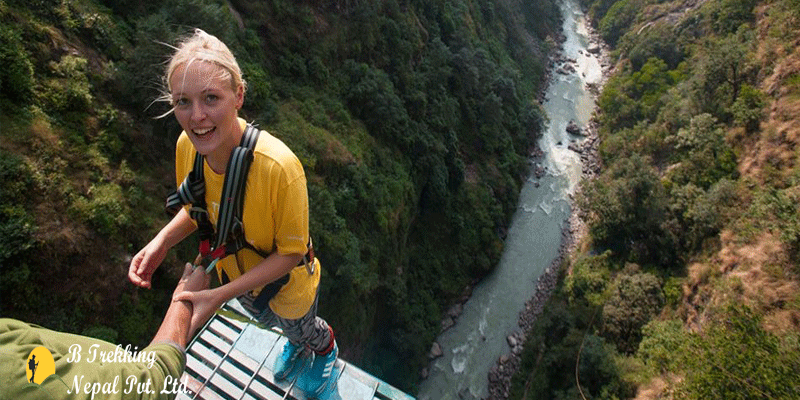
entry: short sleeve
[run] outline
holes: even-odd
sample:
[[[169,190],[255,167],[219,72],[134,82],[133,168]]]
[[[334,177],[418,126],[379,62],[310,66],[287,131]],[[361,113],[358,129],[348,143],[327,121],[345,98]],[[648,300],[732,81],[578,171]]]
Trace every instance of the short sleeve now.
[[[278,209],[276,216],[276,246],[280,254],[306,254],[309,234],[308,221],[308,196],[305,176],[301,174],[292,179],[279,194]]]

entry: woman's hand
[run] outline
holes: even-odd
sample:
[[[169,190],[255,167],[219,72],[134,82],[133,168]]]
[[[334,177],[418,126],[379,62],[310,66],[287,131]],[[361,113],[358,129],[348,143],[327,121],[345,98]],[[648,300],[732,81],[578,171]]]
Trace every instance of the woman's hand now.
[[[197,229],[185,208],[181,208],[179,212],[173,218],[149,243],[136,254],[131,261],[128,276],[130,281],[135,285],[146,288],[151,288],[151,279],[154,272],[163,261],[166,256],[168,250],[181,241]]]
[[[130,281],[137,286],[145,288],[151,288],[151,279],[154,272],[163,261],[169,248],[165,244],[163,239],[161,239],[161,235],[158,235],[152,240],[133,257],[130,264],[128,276]]]
[[[191,322],[193,315],[193,308],[190,302],[172,302],[158,331],[154,337],[151,343],[171,342],[177,344],[182,347],[186,346],[195,331],[191,329]],[[173,295],[187,291],[195,291],[207,289],[209,284],[210,279],[202,268],[193,269],[191,264],[187,263]]]
[[[206,290],[192,291],[188,289],[178,293],[173,296],[173,301],[187,301],[192,303],[193,311],[191,320],[190,331],[194,332],[202,326],[216,311],[226,300],[220,297],[217,291],[213,290]],[[206,275],[206,279],[208,279],[207,275],[201,266],[195,270],[194,274],[198,274]]]
[[[194,292],[208,289],[210,284],[210,278],[209,276],[202,267],[198,268],[194,268],[191,263],[186,263],[184,269],[183,274],[173,292],[173,300],[176,295],[185,291]]]

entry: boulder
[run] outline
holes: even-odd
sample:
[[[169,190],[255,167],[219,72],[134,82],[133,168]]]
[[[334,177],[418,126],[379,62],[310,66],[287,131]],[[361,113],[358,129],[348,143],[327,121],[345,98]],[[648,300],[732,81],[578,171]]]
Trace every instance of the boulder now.
[[[571,134],[575,135],[579,135],[583,134],[581,129],[575,122],[571,120],[568,124],[566,128],[566,131]]]
[[[442,356],[443,355],[443,351],[440,344],[438,342],[434,342],[430,350],[429,355],[429,359],[431,359],[432,360]]]

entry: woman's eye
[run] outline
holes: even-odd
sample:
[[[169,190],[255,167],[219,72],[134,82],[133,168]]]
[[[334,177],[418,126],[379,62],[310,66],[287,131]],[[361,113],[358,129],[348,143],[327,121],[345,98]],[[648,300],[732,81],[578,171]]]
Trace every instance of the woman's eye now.
[[[174,104],[176,107],[180,106],[184,106],[189,104],[189,103],[188,99],[184,98],[179,98],[175,100],[174,99]]]
[[[212,94],[208,94],[207,96],[206,94],[206,101],[207,103],[211,103],[217,100],[218,100],[218,96]]]

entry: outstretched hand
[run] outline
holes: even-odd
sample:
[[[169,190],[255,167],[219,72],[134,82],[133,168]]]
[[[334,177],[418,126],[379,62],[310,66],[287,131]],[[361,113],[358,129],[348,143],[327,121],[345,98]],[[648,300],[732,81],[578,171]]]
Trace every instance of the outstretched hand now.
[[[151,288],[151,279],[154,272],[163,261],[168,250],[163,241],[158,237],[156,237],[137,253],[133,258],[130,263],[128,276],[130,281],[137,286],[145,288]]]

